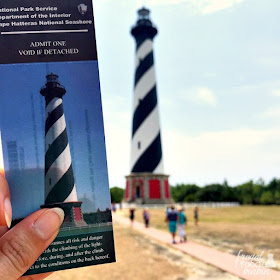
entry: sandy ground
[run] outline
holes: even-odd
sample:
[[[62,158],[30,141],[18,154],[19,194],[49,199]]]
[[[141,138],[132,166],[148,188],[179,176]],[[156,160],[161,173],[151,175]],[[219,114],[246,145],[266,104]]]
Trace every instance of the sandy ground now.
[[[75,280],[80,279],[85,280],[94,279],[105,280],[110,279],[131,280],[135,279],[148,280],[158,279],[163,280],[182,280],[186,279],[197,280],[211,279],[222,280],[237,280],[238,278],[223,272],[221,270],[205,264],[189,256],[169,247],[153,241],[131,229],[115,223],[114,226],[116,249],[117,263],[94,266],[58,272],[47,278],[49,280]]]

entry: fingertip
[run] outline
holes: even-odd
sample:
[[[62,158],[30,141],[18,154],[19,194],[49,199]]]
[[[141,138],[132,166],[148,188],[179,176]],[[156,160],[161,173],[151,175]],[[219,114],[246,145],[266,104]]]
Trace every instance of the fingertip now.
[[[0,167],[0,183],[2,180],[6,181],[5,176],[4,169],[3,171]]]
[[[11,201],[9,197],[6,197],[4,201],[4,213],[6,224],[8,227],[9,228],[11,227],[12,217],[12,210]]]
[[[11,226],[12,218],[12,209],[10,195],[8,184],[8,183],[4,177],[0,174],[0,226],[6,226],[10,227]]]
[[[58,208],[51,208],[47,210],[46,210],[37,218],[33,224],[35,231],[40,238],[46,241],[53,237],[54,235],[58,233],[58,231],[64,219],[64,212],[62,209]]]
[[[64,219],[65,214],[63,210],[60,208],[52,208],[52,211],[56,213],[59,217],[61,223],[61,225]]]

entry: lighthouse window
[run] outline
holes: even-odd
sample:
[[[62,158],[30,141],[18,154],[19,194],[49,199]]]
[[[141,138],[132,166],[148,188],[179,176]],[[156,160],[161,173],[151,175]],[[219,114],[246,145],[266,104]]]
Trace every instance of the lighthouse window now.
[[[51,185],[51,178],[49,178],[49,185]]]
[[[141,142],[139,140],[138,144],[138,148],[140,151],[141,147]]]

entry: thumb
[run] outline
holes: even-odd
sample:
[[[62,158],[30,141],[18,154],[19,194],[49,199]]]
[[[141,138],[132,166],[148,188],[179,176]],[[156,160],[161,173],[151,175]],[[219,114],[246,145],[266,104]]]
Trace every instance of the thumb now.
[[[59,208],[55,208],[51,209],[45,209],[37,211],[22,221],[3,236],[0,240],[0,270],[1,280],[16,280],[27,271],[27,270],[36,260],[50,244],[54,239],[58,233],[64,218],[64,212]]]
[[[0,174],[0,226],[6,226],[10,227],[12,218],[12,211],[10,198],[10,194],[8,184],[4,177]]]

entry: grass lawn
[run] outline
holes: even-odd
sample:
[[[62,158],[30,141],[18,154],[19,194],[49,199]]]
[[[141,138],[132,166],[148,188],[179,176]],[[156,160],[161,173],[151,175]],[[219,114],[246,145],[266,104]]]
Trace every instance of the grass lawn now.
[[[86,227],[68,228],[61,229],[58,235],[58,237],[62,237],[75,236],[85,234],[97,233],[100,232],[100,233],[108,231],[112,231],[113,229],[112,225],[104,225],[106,226],[100,225],[102,226],[94,225]]]
[[[280,206],[240,206],[242,207],[222,208],[201,208],[199,214],[199,226],[194,226],[193,213],[193,208],[186,209],[186,214],[188,219],[187,234],[189,239],[198,242],[229,252],[233,254],[238,254],[239,250],[243,250],[243,253],[254,254],[258,254],[264,251],[265,258],[268,253],[272,253],[279,269],[280,267]],[[165,216],[164,209],[150,209],[151,217],[151,226],[163,230],[167,230],[167,226],[164,220]],[[137,221],[142,222],[142,210],[138,208],[135,212],[135,217]],[[128,210],[124,209],[122,214],[128,217]]]

